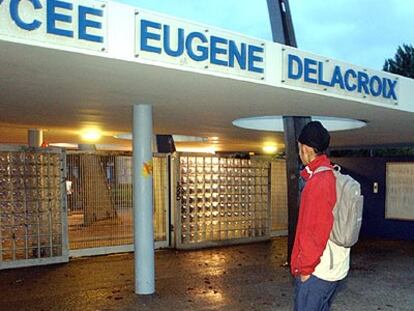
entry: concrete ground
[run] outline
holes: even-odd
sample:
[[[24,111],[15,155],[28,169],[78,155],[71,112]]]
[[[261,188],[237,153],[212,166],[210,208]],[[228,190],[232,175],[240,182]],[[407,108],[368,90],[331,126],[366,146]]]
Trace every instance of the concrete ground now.
[[[133,254],[123,254],[71,260],[68,264],[0,271],[0,311],[25,310],[83,310],[87,311],[146,310],[292,310],[292,280],[287,269],[283,266],[286,256],[286,238],[277,238],[269,242],[195,251],[178,251],[170,250],[156,252],[156,294],[149,296],[138,296],[134,294],[133,269]],[[373,310],[414,310],[414,243],[410,241],[378,241],[361,241],[352,251],[352,269],[342,291],[337,295],[333,310],[350,310],[354,311]]]

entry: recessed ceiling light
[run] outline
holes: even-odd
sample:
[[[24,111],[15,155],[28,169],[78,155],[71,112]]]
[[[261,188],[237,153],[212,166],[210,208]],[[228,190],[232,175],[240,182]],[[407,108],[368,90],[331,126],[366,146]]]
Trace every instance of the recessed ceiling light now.
[[[64,148],[71,149],[76,149],[78,148],[78,144],[64,143],[49,143],[49,146],[54,147]]]
[[[195,147],[177,146],[176,149],[177,152],[181,152],[196,153],[206,153],[215,154],[216,151],[214,147],[210,146],[211,147]]]
[[[207,142],[208,140],[208,138],[204,137],[193,136],[183,135],[172,135],[173,137],[174,142]],[[115,138],[119,139],[132,140],[132,133],[122,133],[114,135],[114,139]]]
[[[121,134],[117,134],[112,137],[119,139],[132,140],[132,134],[130,133],[119,133]]]
[[[101,138],[102,134],[100,130],[95,128],[89,128],[91,129],[87,129],[83,130],[81,135],[82,139],[88,141],[93,142],[98,140]]]
[[[264,147],[262,148],[265,153],[272,154],[276,152],[277,152],[278,149],[277,146],[273,145],[264,145],[266,146],[262,146]]]
[[[183,135],[178,135],[172,134],[174,142],[204,142],[208,141],[208,138],[204,137],[193,136]]]

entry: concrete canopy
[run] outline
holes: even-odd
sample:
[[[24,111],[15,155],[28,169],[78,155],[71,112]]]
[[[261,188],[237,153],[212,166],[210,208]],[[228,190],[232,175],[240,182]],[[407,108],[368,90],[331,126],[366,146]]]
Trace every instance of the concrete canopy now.
[[[262,80],[243,77],[138,58],[134,54],[135,29],[125,30],[126,25],[135,25],[134,9],[118,3],[108,2],[106,27],[108,32],[106,52],[93,51],[42,42],[0,33],[0,143],[26,143],[27,128],[44,128],[45,141],[51,142],[82,143],[78,133],[85,127],[94,126],[101,128],[104,135],[99,143],[126,146],[130,143],[113,137],[113,135],[124,132],[132,132],[132,104],[152,104],[154,113],[154,132],[160,134],[175,134],[206,137],[218,137],[217,151],[250,151],[261,152],[264,143],[271,142],[283,147],[283,134],[249,130],[233,127],[232,121],[242,117],[277,115],[291,115],[298,116],[315,115],[357,119],[367,121],[367,126],[362,129],[332,133],[332,145],[338,147],[348,146],[398,144],[414,144],[414,81],[400,77],[399,93],[403,98],[398,105],[369,102],[365,99],[320,92],[304,87],[286,86],[281,83],[283,58],[280,54],[284,47],[266,41],[266,56],[265,76]],[[171,19],[160,15],[159,20],[167,21]],[[123,24],[118,20],[127,20]]]

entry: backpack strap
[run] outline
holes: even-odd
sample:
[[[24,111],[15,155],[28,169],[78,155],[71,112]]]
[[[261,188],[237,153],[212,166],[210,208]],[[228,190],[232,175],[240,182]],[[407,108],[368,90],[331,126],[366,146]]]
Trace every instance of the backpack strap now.
[[[329,242],[331,240],[329,239],[327,243],[329,249],[330,259],[330,270],[332,270],[334,266],[334,256],[333,251]]]
[[[326,166],[321,166],[319,167],[313,172],[314,174],[319,173],[325,171],[332,171],[333,169]]]
[[[319,173],[325,171],[334,171],[339,172],[341,171],[341,167],[338,165],[334,165],[333,168],[332,168],[325,166],[321,166],[316,169],[313,173],[314,174]]]

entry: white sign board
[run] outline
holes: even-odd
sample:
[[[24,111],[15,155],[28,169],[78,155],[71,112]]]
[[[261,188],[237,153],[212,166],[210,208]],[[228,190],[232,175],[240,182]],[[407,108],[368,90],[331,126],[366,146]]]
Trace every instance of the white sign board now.
[[[143,11],[136,11],[135,28],[136,32],[135,53],[136,58],[196,69],[240,76],[247,78],[263,80],[265,76],[265,42],[238,35],[233,33],[179,20],[164,16]]]
[[[387,163],[386,170],[386,202],[385,217],[391,219],[414,220],[414,163]]]
[[[84,49],[99,51],[105,51],[106,47],[106,29],[107,25],[106,6],[106,2],[102,1],[80,0],[75,1],[65,0],[29,0],[25,1],[15,0],[0,0],[0,37],[3,35],[29,41],[36,41],[48,44],[69,46]]]
[[[363,99],[389,105],[398,105],[399,97],[399,79],[393,75],[382,71],[367,70],[360,67],[333,60],[287,47],[283,47],[282,50],[283,59],[282,82],[286,85],[318,91],[322,93],[335,94],[357,99]]]

